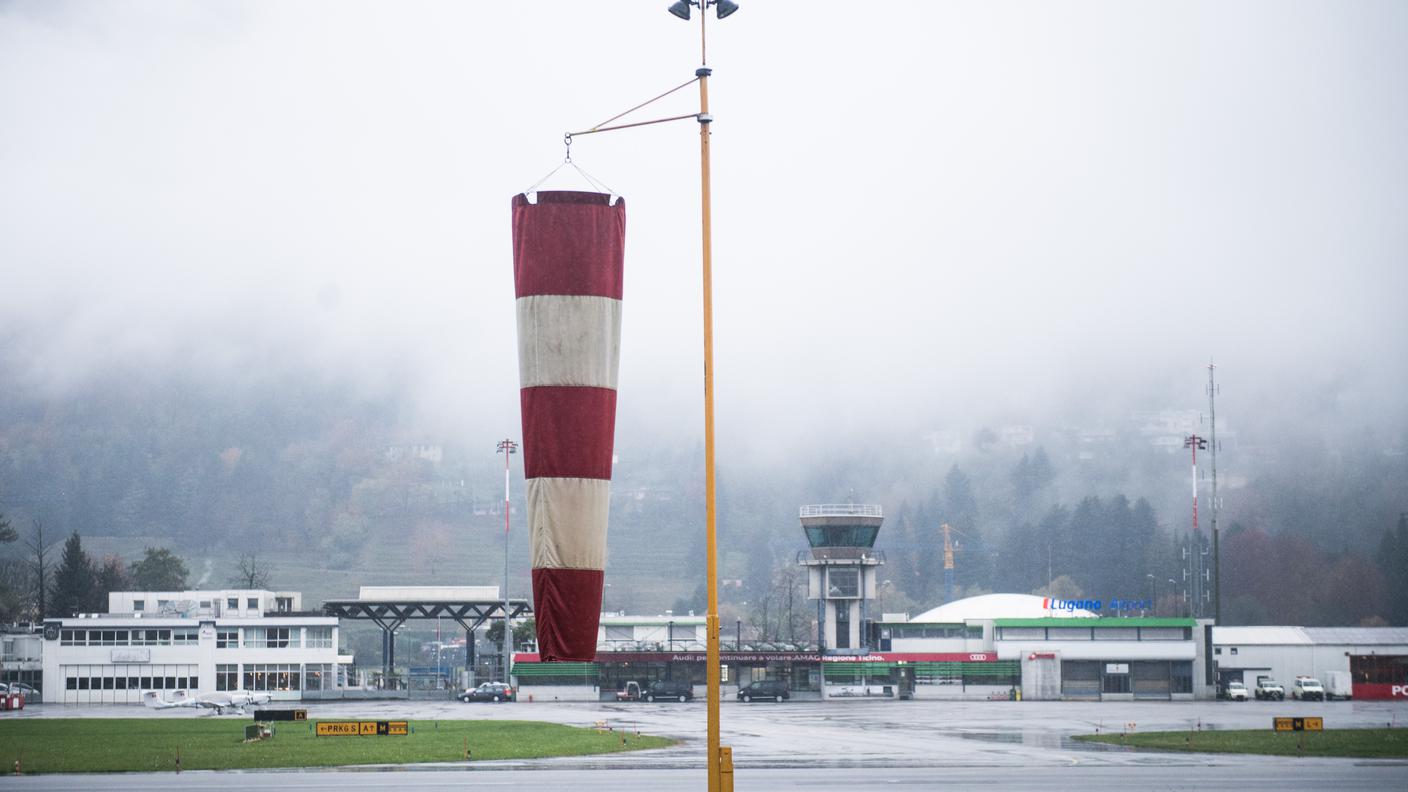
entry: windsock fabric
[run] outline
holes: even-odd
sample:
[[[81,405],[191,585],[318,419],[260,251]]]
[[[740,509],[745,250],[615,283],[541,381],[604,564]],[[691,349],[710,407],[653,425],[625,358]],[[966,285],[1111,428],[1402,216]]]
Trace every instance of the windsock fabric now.
[[[538,192],[535,204],[521,193],[511,201],[524,457],[537,639],[542,662],[594,660],[603,586],[619,355],[625,224],[624,200],[611,204],[609,195],[583,192]]]

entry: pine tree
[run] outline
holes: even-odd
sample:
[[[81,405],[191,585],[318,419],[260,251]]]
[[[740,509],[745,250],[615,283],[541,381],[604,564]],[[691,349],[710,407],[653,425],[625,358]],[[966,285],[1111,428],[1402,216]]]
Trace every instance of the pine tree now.
[[[4,517],[3,513],[0,513],[0,543],[7,543],[17,541],[18,535],[8,520]]]
[[[83,549],[79,533],[75,530],[65,542],[59,567],[55,571],[48,605],[50,610],[49,616],[67,616],[74,613],[95,611],[96,576],[91,560]]]
[[[126,567],[120,558],[113,556],[104,559],[103,564],[95,571],[95,598],[106,605],[107,595],[113,592],[128,590],[130,581]]]
[[[1392,625],[1408,625],[1408,513],[1401,513],[1395,530],[1386,530],[1380,544],[1376,560],[1387,584],[1388,612],[1385,616]]]

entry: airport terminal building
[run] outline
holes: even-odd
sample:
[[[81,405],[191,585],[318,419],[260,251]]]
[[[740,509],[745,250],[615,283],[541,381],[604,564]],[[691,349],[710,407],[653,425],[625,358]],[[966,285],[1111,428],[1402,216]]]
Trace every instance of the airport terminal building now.
[[[1047,616],[1040,596],[1002,594],[957,601],[911,619],[890,613],[872,626],[875,648],[823,652],[817,646],[755,645],[722,639],[723,695],[731,699],[743,684],[762,679],[784,680],[793,699],[1008,699],[1049,700],[1186,700],[1212,697],[1215,691],[1206,681],[1203,631],[1193,618]],[[533,652],[515,655],[514,678],[523,700],[611,700],[632,681],[644,686],[655,680],[688,680],[702,696],[705,679],[704,617],[633,617],[613,614],[602,617],[595,663],[542,663]]]
[[[1188,699],[1213,697],[1215,677],[1205,642],[1206,626],[1190,618],[1104,617],[1028,594],[994,594],[953,601],[911,619],[905,614],[875,613],[878,573],[886,558],[874,545],[885,516],[880,505],[850,503],[802,505],[797,516],[808,546],[796,559],[807,572],[807,597],[816,606],[816,643],[805,645],[743,644],[740,629],[730,650],[726,637],[722,646],[723,696],[730,696],[752,681],[782,680],[792,698],[823,699],[908,698],[1080,700]],[[644,686],[658,679],[691,682],[699,693],[705,678],[702,617],[602,617],[595,663],[542,664],[534,654],[517,655],[514,676],[525,697],[559,700],[612,699],[632,681]]]
[[[45,703],[119,704],[140,702],[144,691],[154,690],[168,699],[174,690],[209,692],[235,690],[269,692],[275,700],[298,700],[307,692],[342,687],[345,671],[338,655],[338,618],[301,611],[301,593],[241,589],[173,592],[116,592],[109,594],[109,613],[44,620],[42,636],[42,696]]]

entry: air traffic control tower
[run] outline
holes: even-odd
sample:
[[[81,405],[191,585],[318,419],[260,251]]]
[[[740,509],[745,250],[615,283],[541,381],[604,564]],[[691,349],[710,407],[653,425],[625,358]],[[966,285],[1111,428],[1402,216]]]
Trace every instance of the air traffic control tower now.
[[[846,653],[867,648],[864,640],[869,601],[876,596],[876,569],[884,562],[883,555],[873,547],[883,519],[882,506],[861,504],[823,504],[801,506],[799,517],[811,549],[799,555],[798,562],[808,568],[808,598],[818,601],[818,642],[822,651]]]

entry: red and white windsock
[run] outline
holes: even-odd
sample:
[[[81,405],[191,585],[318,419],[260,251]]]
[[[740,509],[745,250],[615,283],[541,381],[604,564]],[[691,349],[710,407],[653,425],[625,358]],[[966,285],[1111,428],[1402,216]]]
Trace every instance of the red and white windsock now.
[[[580,192],[538,192],[535,204],[521,193],[511,201],[524,455],[535,617],[540,658],[544,661],[593,661],[603,590],[619,354],[625,225],[624,200],[611,204],[607,194]]]

